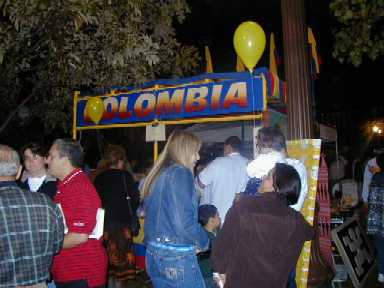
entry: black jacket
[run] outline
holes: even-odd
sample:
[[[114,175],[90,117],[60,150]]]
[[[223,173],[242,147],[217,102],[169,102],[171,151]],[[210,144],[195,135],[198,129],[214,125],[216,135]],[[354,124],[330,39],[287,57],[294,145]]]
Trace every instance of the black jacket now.
[[[37,191],[46,195],[49,197],[53,200],[57,192],[57,179],[52,177],[52,176],[47,175],[46,179],[44,181]],[[26,179],[24,182],[19,182],[19,186],[24,189],[30,190],[30,188]]]
[[[229,210],[223,226],[214,242],[211,255],[213,270],[226,275],[225,287],[231,288],[236,287],[246,288],[261,287],[277,288],[286,287],[289,274],[294,268],[300,254],[304,242],[313,238],[314,231],[311,225],[307,223],[303,216],[298,212],[287,206],[286,201],[279,197],[277,192],[263,193],[259,196],[244,196]]]
[[[133,177],[127,171],[116,169],[109,169],[100,173],[95,179],[94,184],[101,199],[103,208],[105,209],[105,221],[108,226],[111,222],[118,223],[129,223],[131,218],[128,208],[127,195],[131,198],[131,203],[134,214],[139,204],[139,194],[136,183],[134,181]],[[125,182],[126,187],[123,186]]]

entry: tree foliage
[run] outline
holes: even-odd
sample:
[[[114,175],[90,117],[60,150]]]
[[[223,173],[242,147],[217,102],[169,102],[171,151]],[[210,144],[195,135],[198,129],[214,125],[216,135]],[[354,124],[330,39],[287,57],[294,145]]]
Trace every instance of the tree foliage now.
[[[339,25],[334,31],[335,41],[335,45],[333,51],[333,56],[340,62],[348,62],[358,67],[362,62],[366,55],[372,60],[376,60],[379,56],[384,54],[384,31],[383,27],[384,5],[384,0],[333,0],[330,5],[331,12],[336,18]]]
[[[189,12],[189,8],[185,0],[0,0],[0,95],[4,111],[11,111],[27,98],[32,98],[26,104],[30,110],[30,114],[40,117],[47,129],[60,127],[66,130],[70,125],[73,90],[92,87],[108,87],[112,85],[133,85],[160,77],[179,77],[192,72],[197,66],[199,58],[196,48],[183,45],[177,40],[174,25],[177,22],[181,23]],[[3,113],[0,117],[0,121],[4,121],[7,116]]]

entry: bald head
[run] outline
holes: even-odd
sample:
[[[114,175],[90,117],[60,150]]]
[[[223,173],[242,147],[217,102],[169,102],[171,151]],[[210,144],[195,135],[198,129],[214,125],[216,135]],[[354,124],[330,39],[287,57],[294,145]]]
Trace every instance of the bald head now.
[[[0,145],[0,177],[2,178],[6,177],[5,178],[9,177],[16,178],[20,168],[20,159],[18,154],[17,151],[10,147],[5,145]]]

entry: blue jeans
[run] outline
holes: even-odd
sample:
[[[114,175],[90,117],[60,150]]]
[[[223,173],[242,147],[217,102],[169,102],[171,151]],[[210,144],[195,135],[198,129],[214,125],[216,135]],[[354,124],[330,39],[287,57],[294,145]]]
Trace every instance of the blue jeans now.
[[[383,237],[380,235],[374,235],[374,242],[377,252],[377,257],[378,271],[380,274],[384,274],[384,237]]]
[[[146,260],[147,272],[151,279],[154,288],[206,288],[195,253],[195,248],[192,246],[179,246],[179,247],[168,245],[159,245],[148,243],[146,253]]]
[[[296,265],[289,275],[288,282],[288,287],[291,288],[295,288],[297,287],[296,282]]]
[[[215,288],[217,287],[213,280],[213,277],[209,277],[211,278],[204,278],[205,283],[206,287],[207,288]]]

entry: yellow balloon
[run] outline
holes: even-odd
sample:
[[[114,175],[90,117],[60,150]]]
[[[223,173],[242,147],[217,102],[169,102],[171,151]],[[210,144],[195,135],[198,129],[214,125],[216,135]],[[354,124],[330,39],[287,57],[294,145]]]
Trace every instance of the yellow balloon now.
[[[104,112],[104,105],[102,99],[99,97],[92,97],[88,99],[85,109],[86,109],[86,112],[94,123],[97,124],[98,124],[102,117]]]
[[[256,23],[251,21],[247,21],[240,24],[236,30],[234,34],[234,39],[233,39],[235,51],[242,61],[247,68],[252,71],[255,66],[260,59],[264,51],[266,43],[266,37],[264,32],[261,26]]]

